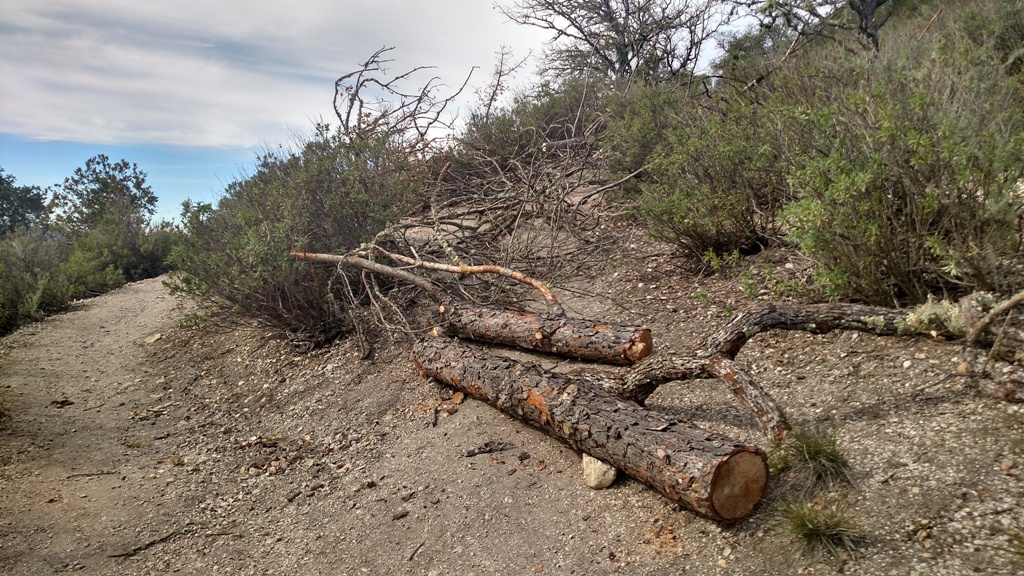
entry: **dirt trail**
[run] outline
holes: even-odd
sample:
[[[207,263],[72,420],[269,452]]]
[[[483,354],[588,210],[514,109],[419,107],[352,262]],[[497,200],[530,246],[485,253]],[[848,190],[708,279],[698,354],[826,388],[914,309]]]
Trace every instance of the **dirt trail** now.
[[[145,531],[162,525],[169,510],[181,505],[155,472],[159,464],[151,458],[139,458],[132,450],[146,442],[169,442],[170,425],[157,420],[139,421],[139,414],[159,405],[159,376],[143,362],[146,340],[175,325],[175,303],[158,280],[148,280],[75,305],[72,311],[24,329],[4,340],[0,366],[0,389],[5,413],[0,428],[0,573],[34,575],[86,568],[95,573],[118,572],[118,559],[111,556],[131,551]],[[147,439],[133,438],[144,427]]]
[[[769,332],[745,346],[739,359],[773,393],[796,425],[835,428],[849,460],[852,482],[827,494],[851,513],[859,536],[856,552],[837,559],[798,547],[779,510],[790,498],[784,479],[773,481],[767,500],[748,521],[727,528],[680,509],[641,483],[621,478],[609,490],[593,491],[582,484],[577,453],[475,400],[456,401],[449,390],[420,378],[409,361],[408,342],[379,346],[373,361],[363,361],[356,342],[341,340],[329,348],[305,353],[258,330],[193,330],[176,327],[180,311],[159,280],[149,280],[79,304],[70,311],[0,340],[0,574],[32,576],[68,572],[99,575],[414,574],[422,576],[516,574],[634,575],[690,573],[712,575],[751,574],[1019,574],[1024,554],[1024,409],[984,396],[969,380],[951,375],[959,362],[959,345],[920,338],[880,338],[841,331],[824,336]],[[687,351],[751,300],[742,278],[700,278],[659,272],[669,266],[619,266],[593,279],[589,296],[566,294],[563,302],[574,316],[650,325],[658,346]],[[764,446],[755,420],[715,381],[669,383],[658,390],[647,405],[679,419]],[[513,446],[496,454],[466,455],[489,441]],[[536,357],[545,367],[562,370],[574,365],[562,358]]]

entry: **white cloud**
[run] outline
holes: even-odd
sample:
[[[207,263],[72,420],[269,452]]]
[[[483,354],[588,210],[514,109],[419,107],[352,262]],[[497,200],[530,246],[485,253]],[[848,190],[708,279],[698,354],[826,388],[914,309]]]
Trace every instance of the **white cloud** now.
[[[437,65],[436,75],[456,87],[474,65],[481,67],[475,81],[483,83],[501,44],[512,45],[520,56],[541,45],[542,34],[510,24],[485,0],[310,0],[289,2],[192,0],[141,2],[131,0],[6,0],[0,15],[0,132],[31,138],[106,143],[152,143],[194,146],[246,146],[286,141],[291,131],[307,129],[312,118],[332,119],[333,81],[381,46],[395,46],[395,71],[422,65]]]

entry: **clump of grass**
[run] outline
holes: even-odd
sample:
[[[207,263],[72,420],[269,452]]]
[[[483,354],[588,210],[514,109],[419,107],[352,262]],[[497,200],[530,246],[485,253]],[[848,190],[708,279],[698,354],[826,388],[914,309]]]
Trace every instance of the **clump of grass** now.
[[[833,556],[838,556],[841,551],[852,552],[858,532],[851,516],[841,509],[834,507],[827,507],[804,501],[789,504],[784,508],[783,513],[789,523],[789,528],[793,535],[801,539],[808,548],[824,551]]]
[[[792,430],[771,453],[770,460],[775,475],[785,475],[788,479],[804,486],[806,492],[812,492],[822,488],[829,488],[840,482],[849,482],[851,478],[849,464],[834,432],[820,427]]]

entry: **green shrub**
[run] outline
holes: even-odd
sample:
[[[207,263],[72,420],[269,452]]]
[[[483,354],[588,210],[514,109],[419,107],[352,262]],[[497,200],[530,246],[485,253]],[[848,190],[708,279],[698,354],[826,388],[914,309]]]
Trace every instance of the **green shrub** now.
[[[603,146],[609,158],[609,167],[614,177],[623,177],[647,166],[651,157],[665,139],[667,133],[678,125],[677,114],[687,106],[693,104],[693,99],[681,88],[664,85],[639,85],[626,93],[613,95],[609,100],[607,126],[602,135]]]
[[[929,294],[955,295],[972,290],[1016,291],[1024,286],[1021,270],[1024,200],[1017,186],[1024,173],[1024,83],[1020,71],[1024,56],[1024,2],[987,1],[952,6],[922,35],[935,7],[900,10],[901,21],[887,24],[880,52],[847,52],[836,43],[810,39],[784,60],[768,58],[786,38],[766,38],[762,31],[734,37],[719,68],[726,76],[736,73],[741,82],[720,81],[709,94],[683,96],[664,87],[640,91],[617,112],[613,109],[607,134],[616,149],[610,155],[618,171],[645,164],[638,212],[649,222],[651,234],[695,256],[749,252],[782,236],[816,261],[816,275],[829,297],[881,304],[924,301]]]
[[[819,59],[776,79],[777,97],[796,101],[816,87],[823,96],[804,101],[800,129],[805,146],[788,179],[799,199],[785,210],[791,239],[818,262],[818,275],[832,297],[884,304],[899,301],[923,301],[929,293],[956,294],[972,290],[1012,291],[1024,286],[1024,280],[1012,264],[1021,256],[1019,220],[1024,204],[1014,188],[1024,173],[1024,94],[1020,83],[1004,74],[999,55],[970,40],[954,25],[937,32],[933,42],[917,42],[914,29],[902,30],[903,36],[885,42],[877,58],[841,56]]]
[[[136,279],[156,277],[172,270],[174,265],[168,260],[173,250],[182,240],[182,233],[176,226],[169,222],[162,222],[158,225],[145,230],[138,244],[140,256],[140,260],[131,275]]]
[[[790,194],[783,156],[785,144],[773,128],[770,113],[781,113],[739,101],[704,107],[710,103],[693,101],[676,115],[675,122],[666,139],[650,158],[644,180],[640,211],[649,223],[651,234],[656,238],[673,243],[690,255],[703,258],[706,253],[755,252],[780,235],[778,215]]]
[[[63,263],[69,255],[70,247],[68,243],[37,228],[9,233],[0,240],[0,334],[5,334],[28,322],[40,320],[46,315],[64,310],[74,295],[74,287],[63,268]]]
[[[409,157],[385,138],[352,141],[321,126],[297,151],[269,152],[259,157],[253,176],[231,183],[217,206],[186,202],[182,216],[183,236],[181,245],[172,250],[171,265],[178,267],[171,287],[192,297],[211,310],[228,311],[243,319],[254,320],[321,344],[344,333],[351,326],[351,297],[360,298],[358,275],[290,259],[290,250],[335,253],[345,253],[357,249],[402,214],[425,186],[425,176],[413,170]]]

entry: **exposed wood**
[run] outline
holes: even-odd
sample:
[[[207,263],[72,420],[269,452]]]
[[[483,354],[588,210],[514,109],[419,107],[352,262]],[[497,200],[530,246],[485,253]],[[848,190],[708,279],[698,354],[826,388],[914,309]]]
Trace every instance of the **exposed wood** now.
[[[690,509],[721,522],[737,522],[747,517],[764,496],[769,475],[766,456],[759,448],[745,445],[722,435],[674,421],[667,416],[607,393],[598,384],[545,371],[536,365],[486,354],[456,340],[429,336],[414,346],[414,360],[422,375],[434,378],[493,405],[510,415],[533,425],[572,447],[610,464]]]
[[[424,278],[400,269],[394,268],[356,256],[310,253],[293,251],[289,253],[293,259],[340,265],[351,266],[406,282],[421,289],[436,301],[442,300],[443,296],[439,288]]]
[[[452,265],[424,261],[393,253],[376,248],[376,251],[391,259],[408,267],[445,272],[457,275],[484,274],[495,274],[529,286],[541,293],[552,314],[564,315],[564,311],[557,298],[546,284],[520,272],[496,265]],[[339,255],[291,251],[290,254],[294,259],[359,267],[380,274],[405,281],[424,290],[436,300],[440,300],[440,292],[436,287],[424,278],[411,273],[404,269],[393,268],[368,259],[369,252],[358,252],[353,255]]]
[[[505,310],[460,302],[447,301],[437,308],[437,318],[445,333],[454,336],[609,364],[626,365],[634,364],[649,355],[654,347],[649,328],[575,319],[565,316],[555,316]]]

